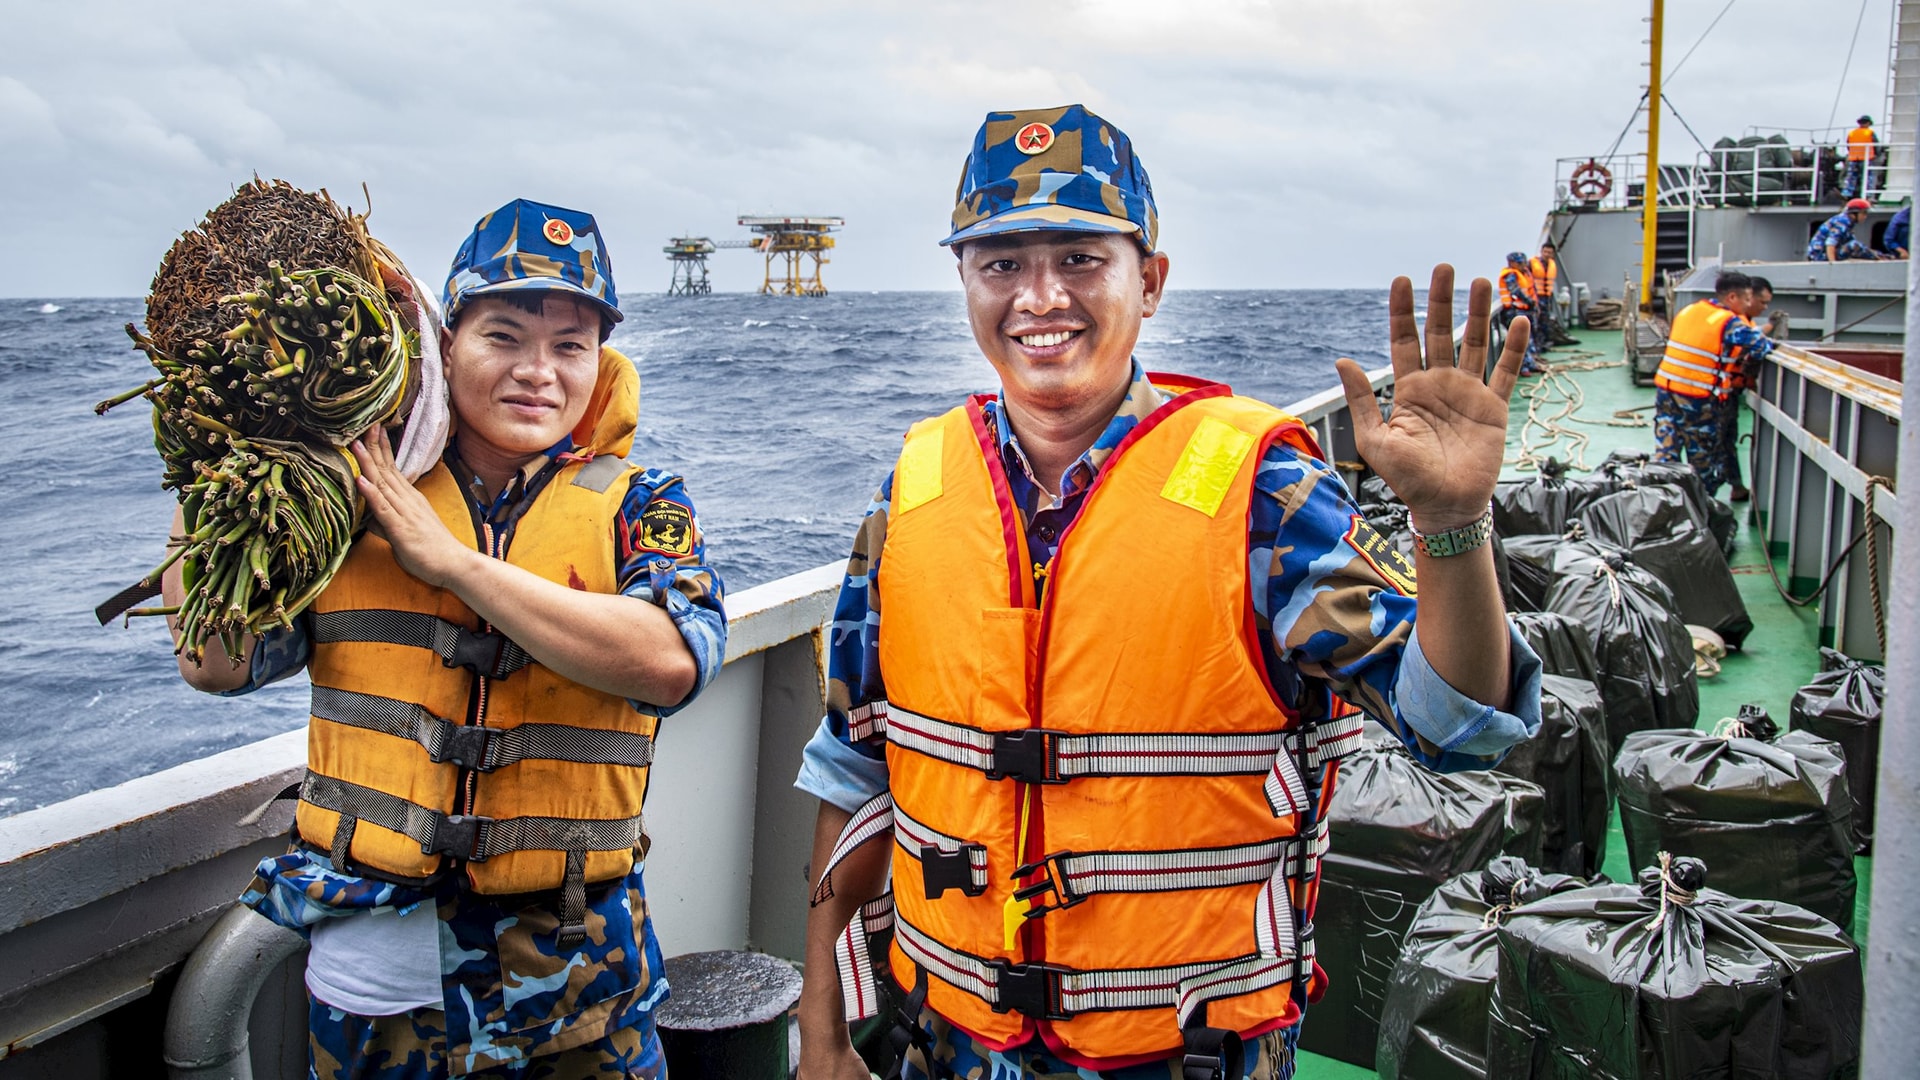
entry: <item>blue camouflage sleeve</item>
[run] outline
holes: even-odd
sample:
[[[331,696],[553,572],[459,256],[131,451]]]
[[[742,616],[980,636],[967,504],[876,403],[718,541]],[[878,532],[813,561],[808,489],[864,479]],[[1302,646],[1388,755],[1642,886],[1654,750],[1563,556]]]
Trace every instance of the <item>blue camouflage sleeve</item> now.
[[[1776,344],[1747,320],[1736,318],[1729,321],[1723,336],[1723,347],[1739,347],[1745,351],[1746,362],[1756,362],[1770,354]]]
[[[1439,771],[1485,768],[1497,762],[1507,747],[1529,736],[1539,723],[1539,661],[1514,631],[1509,633],[1513,670],[1511,714],[1463,697],[1426,664],[1414,632],[1417,613],[1412,561],[1365,522],[1345,485],[1328,465],[1276,444],[1261,461],[1249,523],[1251,580],[1267,582],[1253,594],[1274,689],[1285,700],[1300,700],[1298,676],[1319,680],[1394,733],[1422,763]]]
[[[305,615],[296,618],[291,628],[274,628],[257,635],[250,659],[248,681],[239,687],[216,692],[216,696],[227,697],[243,696],[263,687],[293,676],[305,667],[311,655],[311,643]]]
[[[796,787],[845,810],[851,811],[887,787],[884,739],[866,733],[862,725],[877,704],[887,698],[877,652],[880,615],[877,604],[877,582],[890,505],[892,478],[890,474],[869,504],[855,539],[830,622],[827,647],[828,682],[826,712],[818,731],[806,747]]]
[[[662,607],[671,617],[694,660],[698,674],[694,688],[680,703],[656,710],[665,717],[688,705],[717,676],[724,662],[727,636],[723,583],[717,571],[707,563],[704,539],[692,501],[679,477],[655,468],[634,472],[616,527],[615,545],[620,593]],[[655,710],[656,706],[634,701],[636,709]]]

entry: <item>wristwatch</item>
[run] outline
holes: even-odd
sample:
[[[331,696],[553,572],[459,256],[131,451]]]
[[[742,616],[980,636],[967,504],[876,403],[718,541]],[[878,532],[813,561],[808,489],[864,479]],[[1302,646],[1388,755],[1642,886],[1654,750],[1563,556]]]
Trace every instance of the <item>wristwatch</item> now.
[[[1490,539],[1493,527],[1492,513],[1490,508],[1479,517],[1469,524],[1430,534],[1421,532],[1409,521],[1409,527],[1412,531],[1416,550],[1431,557],[1447,557],[1467,553],[1484,546]]]

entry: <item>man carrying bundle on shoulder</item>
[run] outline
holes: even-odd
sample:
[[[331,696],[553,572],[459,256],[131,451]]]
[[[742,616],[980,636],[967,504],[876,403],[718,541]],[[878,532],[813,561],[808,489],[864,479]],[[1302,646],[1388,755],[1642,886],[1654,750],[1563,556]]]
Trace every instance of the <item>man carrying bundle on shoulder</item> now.
[[[656,728],[718,674],[726,644],[720,580],[707,565],[693,506],[678,476],[627,464],[639,406],[634,365],[604,343],[621,316],[603,240],[591,215],[519,199],[482,219],[456,256],[447,284],[440,344],[455,432],[441,460],[414,484],[399,472],[384,430],[376,428],[352,446],[372,526],[294,629],[270,631],[243,645],[240,664],[217,654],[179,664],[190,685],[224,695],[243,694],[306,668],[314,685],[307,765],[290,853],[263,863],[243,901],[280,924],[309,933],[310,1051],[314,1076],[413,1080],[452,1075],[521,1075],[532,1061],[542,1077],[661,1076],[665,1068],[650,1012],[667,994],[642,884],[641,807]],[[183,592],[176,567],[163,582],[171,605]]]
[[[1001,387],[911,428],[859,531],[832,623],[828,713],[807,749],[797,786],[820,798],[800,1023],[805,1080],[866,1080],[844,1018],[870,1009],[876,984],[862,942],[887,920],[874,902],[892,869],[890,972],[903,988],[904,1077],[1289,1078],[1300,1022],[1328,979],[1315,963],[1312,921],[1331,785],[1327,764],[1360,746],[1363,709],[1433,769],[1486,768],[1539,726],[1539,661],[1506,621],[1487,540],[1512,391],[1530,327],[1517,318],[1490,384],[1483,381],[1491,288],[1475,281],[1458,364],[1452,338],[1452,268],[1434,271],[1424,351],[1407,278],[1391,285],[1394,415],[1386,421],[1359,365],[1340,360],[1359,451],[1411,508],[1418,550],[1412,563],[1372,529],[1300,420],[1203,379],[1144,373],[1132,355],[1143,322],[1161,303],[1169,269],[1148,177],[1124,132],[1079,106],[988,114],[963,171],[950,237],[975,339]]]

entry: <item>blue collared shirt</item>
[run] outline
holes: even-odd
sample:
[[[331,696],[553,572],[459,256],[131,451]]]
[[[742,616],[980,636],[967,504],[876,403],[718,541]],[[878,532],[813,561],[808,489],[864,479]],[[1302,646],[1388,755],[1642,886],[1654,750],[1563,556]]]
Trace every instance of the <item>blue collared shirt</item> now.
[[[1508,711],[1471,700],[1449,686],[1427,663],[1414,628],[1417,603],[1347,540],[1361,514],[1344,484],[1329,466],[1276,442],[1260,462],[1248,519],[1250,571],[1258,587],[1252,597],[1269,679],[1280,701],[1304,702],[1331,689],[1392,730],[1420,761],[1440,771],[1489,767],[1539,728],[1541,662],[1510,627],[1511,685]],[[828,713],[805,752],[796,787],[849,811],[886,788],[887,773],[881,744],[848,739],[849,711],[887,696],[877,648],[880,620],[877,586],[892,484],[889,476],[868,509],[840,592],[830,633]],[[1136,366],[1127,399],[1093,447],[1058,478],[1059,500],[1047,497],[996,400],[986,407],[1036,562],[1049,560],[1102,465],[1130,430],[1165,399]]]

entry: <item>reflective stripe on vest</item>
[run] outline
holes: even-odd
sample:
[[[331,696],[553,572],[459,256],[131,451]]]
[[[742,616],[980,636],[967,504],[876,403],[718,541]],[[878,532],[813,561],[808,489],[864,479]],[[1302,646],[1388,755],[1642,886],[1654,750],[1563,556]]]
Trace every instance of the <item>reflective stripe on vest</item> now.
[[[1686,397],[1727,396],[1738,377],[1739,362],[1738,349],[1730,356],[1722,357],[1725,331],[1735,317],[1731,310],[1706,301],[1697,301],[1681,311],[1673,322],[1662,360],[1655,374],[1655,386]]]
[[[1319,453],[1294,419],[1216,387],[1190,388],[1137,425],[1103,466],[1049,567],[1035,568],[980,401],[914,427],[898,461],[878,587],[887,616],[880,658],[891,700],[857,708],[849,720],[855,738],[885,732],[896,845],[911,857],[895,860],[893,968],[904,984],[924,983],[929,1006],[994,1049],[1038,1035],[1077,1065],[1170,1054],[1182,1047],[1181,1024],[1207,1005],[1207,1024],[1250,1034],[1297,1015],[1289,984],[1313,970],[1294,937],[1318,862],[1318,835],[1298,836],[1310,812],[1302,770],[1358,741],[1353,723],[1305,730],[1267,687],[1251,608],[1246,529],[1255,473],[1270,442],[1287,441],[1303,454]],[[1170,551],[1180,552],[1176,582],[1142,579]],[[872,836],[885,832],[872,803],[855,815]],[[1035,573],[1047,578],[1045,605],[1036,602]]]

